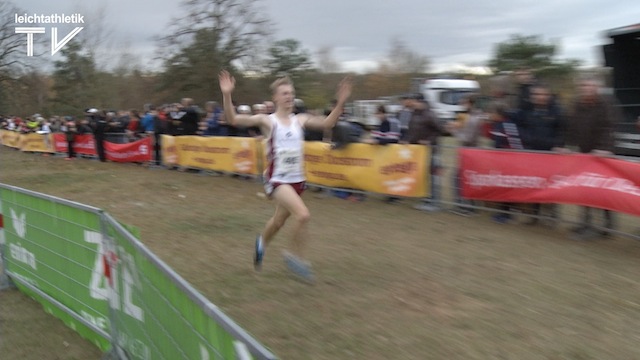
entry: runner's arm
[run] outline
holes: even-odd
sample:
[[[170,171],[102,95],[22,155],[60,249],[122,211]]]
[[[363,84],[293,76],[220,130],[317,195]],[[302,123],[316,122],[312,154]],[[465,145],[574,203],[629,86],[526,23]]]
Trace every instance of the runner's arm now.
[[[307,129],[319,130],[320,131],[333,128],[337,122],[342,112],[344,105],[351,94],[352,86],[352,80],[350,76],[347,76],[340,82],[337,93],[337,104],[328,116],[325,117],[321,116],[314,116],[307,114],[303,114],[299,115],[302,126]]]
[[[225,118],[225,122],[229,125],[239,127],[258,127],[263,131],[269,128],[267,116],[263,114],[249,115],[236,113],[235,108],[233,104],[231,95],[235,87],[235,79],[227,71],[223,70],[219,75],[219,80],[220,86],[223,96],[223,105]]]

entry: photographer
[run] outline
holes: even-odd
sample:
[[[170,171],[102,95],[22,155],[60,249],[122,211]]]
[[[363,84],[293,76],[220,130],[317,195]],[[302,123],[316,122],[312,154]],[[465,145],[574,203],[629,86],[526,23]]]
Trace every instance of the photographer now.
[[[95,145],[98,157],[101,162],[106,162],[106,155],[104,145],[104,143],[108,125],[106,117],[106,113],[103,111],[101,112],[94,108],[86,110],[87,117],[89,121],[89,124],[93,132]]]

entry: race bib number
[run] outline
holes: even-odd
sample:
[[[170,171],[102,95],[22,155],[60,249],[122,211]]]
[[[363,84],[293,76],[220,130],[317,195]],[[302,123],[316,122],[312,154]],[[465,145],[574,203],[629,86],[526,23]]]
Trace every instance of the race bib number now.
[[[285,173],[297,172],[300,170],[301,160],[301,153],[299,150],[291,149],[282,149],[278,151],[276,161],[278,172]]]

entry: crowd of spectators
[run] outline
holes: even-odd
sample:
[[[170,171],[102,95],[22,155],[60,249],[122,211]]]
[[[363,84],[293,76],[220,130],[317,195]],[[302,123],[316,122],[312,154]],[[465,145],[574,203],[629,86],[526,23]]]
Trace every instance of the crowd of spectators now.
[[[462,147],[478,147],[482,137],[489,139],[495,148],[566,153],[572,151],[607,156],[612,154],[614,124],[621,120],[613,99],[599,94],[599,81],[591,76],[579,80],[577,90],[578,95],[569,108],[563,109],[550,86],[536,80],[529,69],[519,69],[515,74],[517,89],[514,96],[507,85],[510,81],[503,75],[495,77],[489,84],[489,104],[480,107],[475,93],[460,100],[464,110],[459,113],[457,119],[443,127],[431,110],[429,104],[420,93],[411,93],[401,96],[402,110],[393,113],[382,105],[377,107],[375,113],[380,125],[374,129],[367,128],[353,121],[345,111],[332,131],[304,133],[307,140],[331,142],[334,149],[341,149],[355,141],[383,146],[395,143],[406,143],[430,146],[430,197],[421,200],[415,208],[422,211],[434,212],[443,210],[441,198],[442,175],[440,138],[446,134],[452,134]],[[61,116],[44,117],[37,113],[23,119],[16,116],[0,117],[0,128],[23,133],[35,132],[39,133],[64,132],[69,143],[68,159],[74,158],[72,145],[75,134],[94,134],[99,160],[105,161],[103,141],[128,142],[148,136],[153,137],[156,163],[160,164],[161,134],[180,136],[186,135],[263,137],[258,128],[235,128],[226,123],[221,105],[214,101],[206,102],[203,108],[196,106],[191,98],[184,98],[180,102],[156,107],[150,104],[145,104],[142,111],[132,110],[111,111],[86,108],[83,117]],[[500,210],[491,217],[496,222],[502,224],[514,221],[514,212],[525,212],[532,215],[528,221],[533,226],[543,219],[557,220],[558,213],[556,205],[500,203],[492,205]],[[454,205],[453,212],[466,216],[475,214],[475,203],[463,199],[459,190],[461,186],[459,170],[454,168],[452,175]],[[238,113],[252,114],[271,113],[275,110],[271,100],[251,105],[235,105]],[[574,230],[576,236],[592,236],[594,231],[591,225],[594,210],[585,208],[581,225]],[[602,228],[611,229],[615,226],[612,212],[604,211]],[[307,112],[303,102],[296,98],[295,113]],[[325,108],[325,114],[332,110],[334,103]],[[388,202],[397,202],[399,198],[389,197]],[[598,234],[607,235],[607,229]]]

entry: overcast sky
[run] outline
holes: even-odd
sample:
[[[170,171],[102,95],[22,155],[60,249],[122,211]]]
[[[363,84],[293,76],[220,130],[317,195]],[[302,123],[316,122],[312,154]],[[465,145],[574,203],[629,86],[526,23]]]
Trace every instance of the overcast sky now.
[[[541,35],[545,41],[556,41],[560,46],[559,59],[574,58],[579,59],[589,66],[601,65],[601,53],[598,47],[607,41],[603,33],[606,29],[640,23],[640,2],[636,0],[505,0],[479,1],[447,0],[443,1],[411,0],[378,1],[366,0],[261,0],[261,4],[276,26],[275,39],[295,38],[312,54],[321,46],[333,47],[333,57],[342,64],[342,70],[363,71],[375,68],[376,64],[385,58],[392,38],[399,38],[415,52],[430,57],[432,71],[450,71],[462,66],[481,66],[486,64],[492,55],[495,43],[507,40],[511,34]],[[67,0],[14,0],[14,3],[31,14],[68,13],[79,11],[84,15],[95,14],[95,9],[104,8],[109,26],[112,30],[112,41],[116,48],[129,44],[129,48],[140,56],[142,65],[156,46],[152,36],[165,34],[171,18],[183,13],[179,0],[93,0],[89,1]],[[91,28],[91,22],[85,19],[87,29]]]

